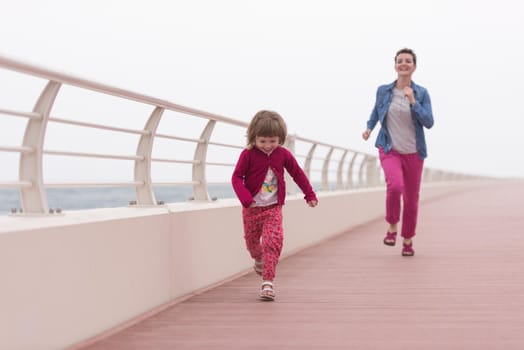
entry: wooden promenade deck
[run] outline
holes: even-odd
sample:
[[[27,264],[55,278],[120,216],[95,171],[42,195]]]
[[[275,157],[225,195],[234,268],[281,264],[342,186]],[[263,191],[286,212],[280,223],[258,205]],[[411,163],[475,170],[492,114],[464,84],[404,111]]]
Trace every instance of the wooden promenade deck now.
[[[382,220],[375,221],[282,260],[278,267],[276,285],[277,299],[274,303],[257,301],[258,276],[251,273],[193,297],[120,332],[84,348],[89,350],[132,349],[211,349],[215,350],[228,349],[360,349],[418,349],[476,349],[524,349],[524,184],[514,182],[491,185],[462,192],[425,203],[421,206],[418,233],[415,242],[416,255],[412,258],[400,257],[400,245],[389,247],[382,244],[385,226]]]

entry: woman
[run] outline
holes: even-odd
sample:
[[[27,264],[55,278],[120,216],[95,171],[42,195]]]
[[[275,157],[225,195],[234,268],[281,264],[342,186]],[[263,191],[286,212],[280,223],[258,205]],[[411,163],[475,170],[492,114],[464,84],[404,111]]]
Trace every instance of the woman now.
[[[416,69],[416,55],[411,49],[405,48],[398,51],[395,55],[395,69],[397,73],[397,80],[390,84],[379,86],[377,91],[375,104],[367,124],[367,128],[362,135],[364,140],[368,139],[378,121],[381,125],[375,144],[379,151],[379,157],[385,176],[387,188],[386,199],[386,220],[389,225],[386,235],[383,241],[385,245],[394,246],[396,242],[397,230],[397,225],[400,220],[401,204],[401,196],[403,201],[402,220],[402,233],[403,241],[402,256],[414,256],[413,241],[416,231],[420,185],[424,160],[427,155],[424,131],[423,127],[431,128],[434,124],[429,92],[423,87],[412,82],[412,75]]]

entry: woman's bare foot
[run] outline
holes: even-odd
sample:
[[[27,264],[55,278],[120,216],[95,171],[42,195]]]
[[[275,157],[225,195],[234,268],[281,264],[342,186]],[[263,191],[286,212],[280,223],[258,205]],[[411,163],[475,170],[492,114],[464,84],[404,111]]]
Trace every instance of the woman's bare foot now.
[[[397,229],[397,224],[389,224],[389,226],[388,231],[394,233],[392,232],[397,232],[398,228]]]

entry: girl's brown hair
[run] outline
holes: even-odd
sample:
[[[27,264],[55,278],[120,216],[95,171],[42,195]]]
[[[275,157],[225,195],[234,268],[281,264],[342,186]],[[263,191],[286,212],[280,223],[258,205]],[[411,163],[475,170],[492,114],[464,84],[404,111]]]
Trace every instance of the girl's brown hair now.
[[[284,144],[287,134],[287,127],[285,122],[279,114],[273,111],[261,110],[255,114],[250,123],[247,130],[247,146],[250,147],[255,144],[256,136],[269,137],[278,136],[280,145]]]

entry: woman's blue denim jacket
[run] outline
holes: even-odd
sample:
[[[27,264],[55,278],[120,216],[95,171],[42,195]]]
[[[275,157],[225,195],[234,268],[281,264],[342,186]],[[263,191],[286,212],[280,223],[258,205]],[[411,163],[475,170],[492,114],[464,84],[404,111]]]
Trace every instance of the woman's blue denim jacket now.
[[[413,122],[415,127],[416,147],[420,158],[423,159],[427,157],[427,152],[424,131],[422,127],[431,128],[434,123],[432,112],[431,103],[429,94],[425,88],[412,82],[411,87],[413,90],[416,103],[410,108]],[[385,153],[389,153],[392,148],[391,138],[387,129],[387,113],[393,97],[393,92],[396,82],[379,86],[377,90],[376,101],[373,110],[367,123],[367,128],[373,130],[379,120],[381,125],[375,144],[377,148],[383,148]]]

